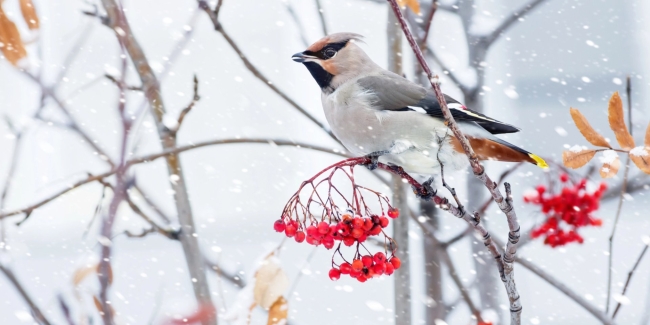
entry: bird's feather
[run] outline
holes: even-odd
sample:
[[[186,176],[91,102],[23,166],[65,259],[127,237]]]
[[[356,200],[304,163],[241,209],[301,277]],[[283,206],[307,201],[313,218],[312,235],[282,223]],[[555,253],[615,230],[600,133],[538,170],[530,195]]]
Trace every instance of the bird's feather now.
[[[357,82],[362,88],[374,94],[375,98],[373,107],[380,110],[403,111],[413,111],[420,112],[435,118],[444,119],[441,108],[433,92],[406,79],[396,74],[387,71],[377,75],[368,76],[358,79]],[[519,129],[511,125],[499,121],[467,108],[458,101],[449,96],[445,95],[445,99],[455,120],[459,122],[474,122],[492,134],[512,133],[520,131]]]

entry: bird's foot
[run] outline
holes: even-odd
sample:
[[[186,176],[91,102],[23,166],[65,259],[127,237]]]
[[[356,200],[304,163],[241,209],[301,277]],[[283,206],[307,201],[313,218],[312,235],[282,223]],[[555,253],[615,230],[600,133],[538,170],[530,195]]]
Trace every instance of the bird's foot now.
[[[365,157],[369,159],[370,159],[370,163],[363,165],[366,167],[371,171],[377,169],[378,165],[378,158],[382,155],[387,153],[387,151],[378,151],[366,155]]]
[[[420,188],[419,189],[414,187],[413,186],[413,190],[415,194],[419,199],[427,201],[432,199],[437,193],[437,192],[432,186],[434,179],[432,176],[431,178],[424,182]]]

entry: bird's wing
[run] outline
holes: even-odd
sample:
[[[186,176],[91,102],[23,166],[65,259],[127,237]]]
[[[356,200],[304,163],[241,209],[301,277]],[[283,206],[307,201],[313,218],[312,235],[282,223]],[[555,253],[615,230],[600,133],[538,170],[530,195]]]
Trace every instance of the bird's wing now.
[[[414,111],[422,113],[432,117],[443,119],[442,110],[433,92],[406,79],[398,75],[391,72],[385,72],[381,74],[369,76],[358,79],[357,83],[365,90],[372,93],[375,97],[374,108],[381,110],[404,111]],[[499,121],[467,108],[458,101],[449,96],[445,95],[445,99],[455,120],[461,122],[474,122],[492,134],[512,133],[520,131],[519,129],[511,125]]]

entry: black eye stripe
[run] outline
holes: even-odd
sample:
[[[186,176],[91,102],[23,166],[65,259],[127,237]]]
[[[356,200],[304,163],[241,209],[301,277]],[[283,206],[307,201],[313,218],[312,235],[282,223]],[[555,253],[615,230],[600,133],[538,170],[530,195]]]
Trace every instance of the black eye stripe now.
[[[334,50],[336,53],[347,45],[348,41],[347,40],[345,41],[336,43],[332,43],[328,44],[325,46],[319,51],[318,52],[308,51],[303,52],[304,54],[314,56],[322,60],[326,60],[332,57],[334,55],[326,55],[327,50]]]

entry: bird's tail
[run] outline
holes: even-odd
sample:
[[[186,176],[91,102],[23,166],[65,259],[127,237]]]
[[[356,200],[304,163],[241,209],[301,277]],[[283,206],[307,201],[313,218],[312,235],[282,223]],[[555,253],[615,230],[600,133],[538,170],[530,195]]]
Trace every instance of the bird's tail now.
[[[523,162],[523,161],[531,163],[541,168],[548,168],[548,164],[541,157],[516,146],[496,137],[488,139],[474,139],[470,138],[470,143],[481,160],[494,160],[510,162]]]

